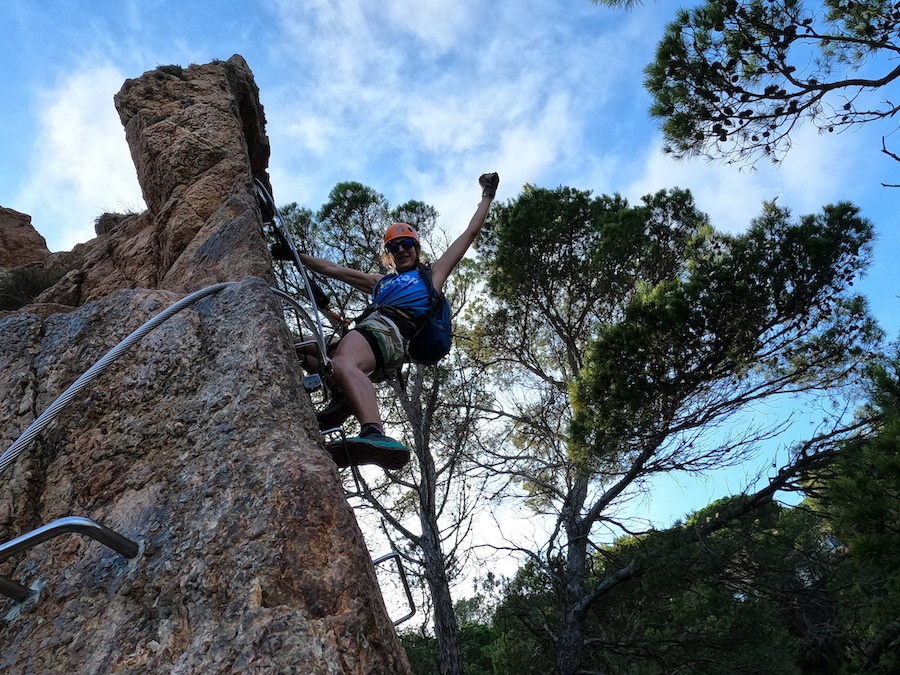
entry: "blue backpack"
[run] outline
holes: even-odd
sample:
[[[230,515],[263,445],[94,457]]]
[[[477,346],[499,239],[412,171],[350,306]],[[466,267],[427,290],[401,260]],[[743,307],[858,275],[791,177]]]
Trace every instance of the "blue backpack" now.
[[[408,345],[408,353],[413,362],[423,365],[434,365],[450,352],[452,333],[451,324],[451,310],[448,302],[444,295],[436,290],[433,285],[430,266],[420,264],[418,268],[429,289],[430,307],[423,325],[411,338]]]

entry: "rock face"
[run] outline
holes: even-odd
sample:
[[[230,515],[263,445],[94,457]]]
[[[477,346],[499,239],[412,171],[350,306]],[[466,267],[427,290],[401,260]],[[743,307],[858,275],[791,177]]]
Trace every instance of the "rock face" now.
[[[0,268],[11,268],[42,261],[50,255],[44,239],[32,226],[31,217],[27,215],[8,208],[0,207]]]
[[[76,248],[77,259],[68,261],[70,268],[58,284],[43,292],[35,302],[80,305],[123,288],[156,288],[188,292],[205,285],[251,275],[272,280],[271,266],[262,237],[248,237],[248,232],[261,228],[252,179],[255,175],[265,180],[269,149],[264,114],[250,70],[240,55],[226,61],[188,68],[165,66],[125,83],[115,98],[148,209],[144,213],[133,215],[106,214],[97,220],[98,237]]]
[[[191,291],[222,280],[235,282],[176,314],[127,351],[62,411],[2,476],[7,489],[0,491],[0,541],[8,541],[56,518],[72,515],[94,519],[141,544],[140,555],[132,562],[89,538],[69,533],[19,553],[0,565],[0,574],[39,591],[37,598],[19,604],[0,598],[1,673],[409,673],[409,666],[384,607],[370,557],[331,461],[322,448],[279,303],[268,287],[269,264],[250,177],[263,174],[268,154],[262,112],[249,69],[239,56],[227,61],[179,70],[168,66],[126,83],[116,98],[149,209],[141,215],[110,220],[70,263],[70,273],[43,295],[42,302],[67,304],[71,312],[43,315],[31,306],[0,319],[0,432],[5,450],[73,381],[138,326]]]

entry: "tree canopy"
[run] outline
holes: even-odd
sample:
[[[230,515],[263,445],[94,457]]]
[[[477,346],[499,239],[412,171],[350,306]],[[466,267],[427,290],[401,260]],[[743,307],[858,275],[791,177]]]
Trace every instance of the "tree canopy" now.
[[[623,320],[603,326],[574,387],[576,411],[575,436],[595,453],[603,454],[622,441],[645,448],[674,428],[682,433],[776,391],[801,391],[810,386],[820,388],[843,376],[847,356],[861,356],[874,328],[862,298],[846,294],[867,262],[872,226],[860,217],[858,208],[846,203],[825,207],[822,213],[793,220],[788,211],[770,203],[744,236],[711,235],[687,249],[675,274],[661,280],[643,279],[624,312]]]
[[[560,673],[578,673],[602,642],[585,634],[593,612],[620,587],[648,572],[638,557],[599,560],[590,552],[601,547],[602,534],[634,530],[622,515],[626,504],[659,473],[704,471],[737,463],[781,429],[762,418],[742,423],[735,416],[775,397],[800,395],[818,399],[825,422],[812,436],[798,441],[788,460],[760,490],[732,503],[690,536],[705,539],[770,503],[777,490],[798,489],[805,472],[832,460],[835,439],[849,436],[856,428],[842,405],[830,412],[827,401],[840,398],[863,374],[863,364],[877,351],[880,332],[851,286],[866,265],[873,228],[850,203],[825,206],[820,213],[795,217],[786,209],[768,203],[742,236],[718,233],[685,190],[671,190],[648,196],[634,207],[618,196],[596,196],[572,188],[542,189],[528,186],[517,199],[496,207],[480,251],[491,295],[483,299],[467,343],[497,381],[498,420],[508,423],[507,434],[481,452],[482,462],[508,477],[507,487],[547,521],[548,540],[523,551],[552,608],[522,606],[524,623],[552,647],[553,668]]]
[[[679,10],[658,45],[656,57],[646,70],[646,86],[654,99],[650,114],[662,119],[666,150],[678,157],[699,155],[715,159],[750,163],[762,157],[778,161],[791,146],[791,137],[804,117],[826,133],[855,125],[894,118],[899,105],[888,92],[900,74],[897,62],[900,11],[894,3],[881,0],[824,0],[820,4],[789,0],[710,0],[693,8]],[[634,4],[631,0],[598,0],[604,4],[618,6]],[[883,151],[898,159],[884,144]]]
[[[361,500],[378,514],[395,549],[421,571],[433,602],[435,639],[407,640],[416,662],[458,673],[464,658],[472,671],[581,673],[584,668],[640,673],[721,672],[723,662],[754,672],[820,672],[845,658],[849,643],[827,639],[837,629],[849,633],[857,659],[890,661],[900,624],[892,624],[896,581],[890,573],[894,530],[879,528],[875,513],[895,518],[890,495],[865,512],[853,508],[852,491],[880,492],[892,486],[889,444],[874,446],[854,437],[887,417],[873,412],[851,419],[865,365],[879,355],[881,334],[852,285],[867,264],[873,229],[854,205],[840,202],[799,218],[772,202],[740,236],[718,232],[685,190],[662,191],[632,206],[624,198],[564,187],[547,190],[528,185],[516,199],[495,204],[478,247],[480,261],[463,263],[447,290],[460,310],[455,325],[457,351],[437,369],[412,369],[404,387],[392,387],[384,409],[415,450],[417,461],[389,478],[360,476]],[[783,464],[751,491],[722,499],[669,530],[655,531],[628,514],[628,504],[658,474],[698,473],[736,463],[784,428],[784,420],[750,419],[761,404],[785,395],[810,399],[820,426],[796,431],[784,453],[766,456]],[[488,629],[451,600],[451,582],[466,554],[463,542],[488,485],[492,495],[523,502],[546,527],[546,541],[500,543],[517,549],[526,560]],[[437,214],[419,201],[392,210],[378,193],[357,184],[340,184],[320,212],[291,208],[304,249],[346,263],[377,251],[380,228],[368,218],[400,215],[428,228]],[[871,552],[868,567],[841,566],[828,526],[851,548]],[[805,490],[820,500],[802,510],[784,509],[773,500],[780,490]],[[883,604],[863,601],[873,587],[890,595]],[[835,464],[837,456],[859,457],[858,464]],[[888,628],[873,633],[871,626],[880,619]],[[880,468],[874,485],[868,468]],[[840,594],[860,579],[853,594]]]
[[[631,560],[640,583],[617,585],[586,617],[585,634],[592,647],[583,667],[586,672],[627,672],[635,675],[747,673],[781,675],[808,675],[895,672],[900,658],[900,506],[900,461],[897,450],[900,414],[900,372],[896,361],[873,369],[871,401],[859,413],[870,422],[870,432],[836,445],[833,462],[807,473],[806,499],[794,506],[769,502],[747,511],[748,495],[733,495],[719,499],[666,529],[619,537],[614,543],[598,547],[591,560],[590,582],[595,583]],[[496,673],[541,674],[552,669],[554,645],[540,630],[540,623],[560,620],[555,579],[545,568],[529,562],[504,586],[481,651],[491,658]],[[723,513],[742,514],[723,521]]]

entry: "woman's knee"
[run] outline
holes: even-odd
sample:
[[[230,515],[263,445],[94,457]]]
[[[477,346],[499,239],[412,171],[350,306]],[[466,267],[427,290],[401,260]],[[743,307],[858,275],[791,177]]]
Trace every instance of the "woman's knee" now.
[[[339,386],[344,387],[355,380],[364,378],[368,378],[370,372],[366,369],[365,365],[360,363],[354,359],[337,357],[332,361],[332,378]]]
[[[344,382],[353,372],[361,370],[354,360],[340,355],[335,355],[332,361],[332,377],[340,384]]]
[[[355,331],[351,331],[341,342],[332,359],[332,366],[335,371],[352,372],[358,370],[368,374],[375,366],[375,357],[371,347],[365,337]]]

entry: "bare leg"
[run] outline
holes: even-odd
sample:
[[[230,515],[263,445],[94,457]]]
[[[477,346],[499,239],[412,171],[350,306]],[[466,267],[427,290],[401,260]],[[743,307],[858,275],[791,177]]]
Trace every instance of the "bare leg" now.
[[[318,372],[321,360],[319,356],[319,349],[314,345],[304,345],[295,348],[295,352],[305,370],[310,373]]]
[[[376,389],[368,376],[376,369],[376,361],[370,345],[363,335],[354,329],[342,339],[332,359],[333,372],[332,377],[343,392],[351,411],[361,424],[372,423],[381,423],[381,418],[377,403]]]
[[[362,334],[355,330],[348,333],[340,343],[332,359],[334,381],[342,389],[349,407],[361,425],[374,424],[383,425],[378,407],[375,388],[369,377],[376,367],[375,356],[369,343]],[[375,464],[389,470],[400,469],[408,463],[411,455],[410,449],[379,432],[357,438],[344,439],[328,443],[325,447],[339,468],[352,465]]]
[[[308,342],[302,338],[299,340],[306,343],[295,347],[295,352],[304,370],[309,373],[318,373],[322,363],[321,354],[318,344],[311,341]],[[334,335],[326,340],[326,348],[330,356],[336,344],[340,343],[341,337]]]

